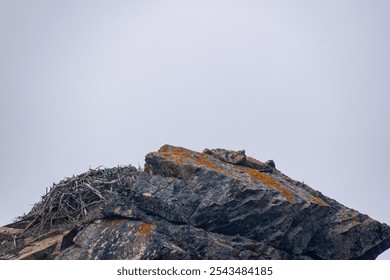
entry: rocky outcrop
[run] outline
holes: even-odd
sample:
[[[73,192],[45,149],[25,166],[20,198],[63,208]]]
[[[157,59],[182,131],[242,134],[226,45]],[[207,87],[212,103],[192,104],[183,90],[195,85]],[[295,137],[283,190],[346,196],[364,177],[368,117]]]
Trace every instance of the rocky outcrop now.
[[[33,213],[21,218],[16,222],[0,229],[0,258],[5,259],[226,259],[373,259],[390,247],[390,227],[342,205],[300,182],[293,180],[277,170],[274,161],[262,162],[247,156],[244,151],[232,151],[221,149],[205,149],[203,153],[165,144],[159,151],[147,154],[144,171],[131,167],[90,171],[75,178],[71,178],[55,186],[34,209]],[[43,214],[48,206],[57,208],[61,214],[47,216]],[[69,199],[77,192],[86,196],[79,195],[84,204]],[[68,204],[62,203],[67,198]]]

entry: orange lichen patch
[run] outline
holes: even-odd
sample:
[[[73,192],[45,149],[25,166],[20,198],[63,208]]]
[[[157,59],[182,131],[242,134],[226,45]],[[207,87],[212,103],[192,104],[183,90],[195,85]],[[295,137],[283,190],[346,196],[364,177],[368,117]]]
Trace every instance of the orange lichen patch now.
[[[167,158],[171,158],[178,164],[182,164],[184,161],[183,155],[185,154],[182,153],[178,154],[172,153],[164,152],[162,153],[163,157]]]
[[[281,192],[289,201],[294,201],[295,199],[291,192],[288,190],[284,188],[272,178],[269,176],[257,170],[247,167],[240,167],[244,172],[250,175],[253,179],[258,180],[269,186],[271,186],[275,188]]]
[[[198,163],[206,166],[209,167],[209,168],[219,172],[222,173],[227,176],[230,176],[227,172],[220,167],[218,166],[208,159],[206,154],[202,153],[198,153],[196,154],[200,157],[196,158],[193,159]]]
[[[148,223],[144,223],[144,221],[138,228],[136,234],[136,235],[141,236],[149,236],[151,232],[152,228],[153,225]]]
[[[318,198],[313,198],[312,201],[313,202],[320,205],[325,205],[325,203],[322,199]]]
[[[219,166],[214,163],[208,159],[206,154],[197,152],[194,152],[180,147],[176,147],[164,145],[159,151],[163,156],[164,157],[169,158],[175,161],[175,163],[180,164],[184,163],[187,160],[197,163],[197,164],[205,166],[213,170],[221,173],[227,176],[231,176],[231,174],[229,174]]]

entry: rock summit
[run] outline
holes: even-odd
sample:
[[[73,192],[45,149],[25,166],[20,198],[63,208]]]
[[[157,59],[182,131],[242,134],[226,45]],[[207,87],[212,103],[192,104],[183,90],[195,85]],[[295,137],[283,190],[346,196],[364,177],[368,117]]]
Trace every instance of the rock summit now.
[[[293,180],[279,171],[273,161],[262,162],[246,155],[244,151],[233,151],[222,149],[205,149],[202,153],[179,147],[164,145],[158,151],[146,154],[144,171],[130,166],[92,169],[81,175],[70,177],[52,186],[29,213],[16,219],[14,223],[0,228],[0,259],[227,259],[373,259],[390,247],[390,227],[343,205],[300,182]]]

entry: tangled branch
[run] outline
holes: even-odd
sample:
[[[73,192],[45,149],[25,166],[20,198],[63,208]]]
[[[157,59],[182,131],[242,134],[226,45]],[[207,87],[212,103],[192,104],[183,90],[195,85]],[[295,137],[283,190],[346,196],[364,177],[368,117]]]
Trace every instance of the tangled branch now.
[[[28,214],[20,218],[20,221],[25,221],[27,225],[24,229],[25,232],[30,229],[38,229],[38,231],[47,230],[59,225],[63,225],[74,224],[88,216],[89,213],[109,200],[120,192],[122,188],[128,184],[128,182],[132,180],[135,173],[137,171],[135,167],[130,166],[118,167],[108,169],[106,168],[102,169],[99,167],[95,169],[91,169],[85,173],[65,179],[51,187],[42,198],[40,202],[36,203]]]

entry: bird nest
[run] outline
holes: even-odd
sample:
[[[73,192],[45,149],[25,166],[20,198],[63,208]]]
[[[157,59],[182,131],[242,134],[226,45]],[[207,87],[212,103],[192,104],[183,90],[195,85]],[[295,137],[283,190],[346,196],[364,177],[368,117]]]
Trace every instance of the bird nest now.
[[[91,169],[85,173],[65,179],[46,190],[46,194],[42,196],[42,200],[35,204],[29,213],[21,217],[19,217],[17,223],[24,229],[23,232],[32,231],[39,233],[60,227],[68,227],[86,219],[93,211],[103,206],[109,200],[120,193],[124,191],[129,184],[134,178],[137,168],[130,166],[120,166],[113,168],[101,168]]]

